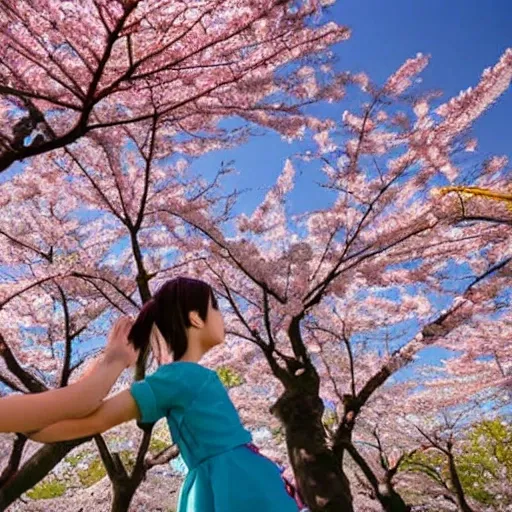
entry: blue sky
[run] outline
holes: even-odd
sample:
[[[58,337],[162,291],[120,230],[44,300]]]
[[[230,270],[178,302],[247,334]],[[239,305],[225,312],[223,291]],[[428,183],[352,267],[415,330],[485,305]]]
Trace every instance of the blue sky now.
[[[340,0],[331,8],[329,16],[353,29],[351,40],[337,46],[337,52],[346,68],[366,70],[377,80],[382,81],[407,58],[413,56],[418,52],[431,55],[431,62],[422,75],[425,86],[442,89],[449,96],[456,94],[461,90],[476,84],[484,68],[494,65],[507,47],[512,47],[512,3],[508,0],[410,0]],[[512,108],[512,90],[509,90],[494,108],[490,109],[474,126],[484,152],[512,154],[512,126],[509,119]]]

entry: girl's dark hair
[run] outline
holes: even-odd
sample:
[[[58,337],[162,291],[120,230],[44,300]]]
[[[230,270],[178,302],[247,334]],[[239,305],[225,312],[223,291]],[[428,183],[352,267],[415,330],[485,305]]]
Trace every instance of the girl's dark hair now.
[[[193,311],[197,312],[202,320],[206,321],[209,299],[211,299],[213,308],[218,309],[218,305],[212,289],[207,283],[196,279],[184,277],[179,277],[170,280],[163,284],[159,290],[154,294],[153,298],[144,304],[127,337],[133,344],[136,349],[140,349],[142,353],[148,350],[153,323],[155,323],[164,338],[169,349],[173,354],[173,360],[180,360],[187,349],[187,336],[186,329],[191,326],[188,314]]]

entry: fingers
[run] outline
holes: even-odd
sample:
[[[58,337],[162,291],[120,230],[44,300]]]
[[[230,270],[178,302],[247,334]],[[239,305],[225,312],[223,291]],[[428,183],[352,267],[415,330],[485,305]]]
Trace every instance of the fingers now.
[[[128,336],[130,330],[133,324],[133,319],[128,316],[123,316],[118,319],[114,325],[112,329],[112,334],[115,336]]]
[[[117,319],[110,331],[107,344],[107,351],[111,357],[122,362],[127,367],[131,366],[136,363],[138,356],[138,351],[128,339],[129,333],[133,325],[134,321],[130,316],[124,316]]]
[[[108,338],[108,344],[114,347],[119,346],[123,341],[128,343],[128,336],[130,331],[133,324],[133,320],[129,316],[124,316],[116,320],[109,333]]]

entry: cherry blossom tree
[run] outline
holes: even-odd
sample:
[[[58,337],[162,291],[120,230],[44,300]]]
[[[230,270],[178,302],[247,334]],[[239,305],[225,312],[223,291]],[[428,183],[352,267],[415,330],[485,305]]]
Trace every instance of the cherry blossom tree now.
[[[512,75],[512,50],[506,52],[495,66],[484,74],[478,86],[441,105],[433,105],[435,98],[409,90],[429,58],[419,55],[403,64],[381,87],[373,84],[365,74],[345,74],[313,96],[338,100],[353,86],[369,97],[359,110],[345,111],[341,123],[306,118],[282,107],[258,106],[270,94],[290,93],[303,101],[317,86],[315,68],[301,67],[281,89],[266,75],[256,88],[253,75],[248,90],[215,87],[223,95],[205,102],[186,100],[184,112],[165,99],[160,84],[169,85],[168,55],[152,54],[158,63],[152,76],[131,96],[127,92],[144,71],[134,40],[141,41],[140,55],[145,55],[142,37],[130,36],[132,30],[152,33],[152,38],[168,28],[145,26],[152,14],[137,3],[95,3],[101,26],[115,40],[108,48],[71,51],[75,64],[91,51],[107,57],[93,87],[87,82],[75,88],[92,91],[89,103],[81,102],[74,121],[67,115],[70,106],[56,103],[44,115],[40,140],[36,137],[13,154],[6,134],[6,163],[30,156],[20,175],[2,185],[4,265],[13,267],[5,280],[2,315],[29,319],[38,313],[32,305],[45,296],[44,332],[37,337],[37,363],[55,380],[47,383],[26,368],[30,363],[21,321],[3,332],[2,357],[9,372],[2,372],[3,382],[14,390],[40,391],[37,383],[59,385],[71,377],[74,364],[74,334],[104,312],[135,313],[162,281],[184,272],[208,277],[228,306],[227,321],[230,339],[227,347],[245,385],[234,386],[231,393],[252,425],[275,429],[271,445],[284,463],[286,450],[299,486],[312,511],[354,510],[347,469],[347,451],[368,481],[384,510],[406,510],[407,504],[393,484],[396,462],[387,457],[382,478],[359,449],[354,434],[364,415],[378,414],[386,401],[378,398],[391,377],[414,363],[421,350],[433,346],[456,347],[474,362],[493,354],[486,367],[485,379],[465,388],[465,397],[502,382],[512,364],[504,336],[489,345],[480,342],[486,328],[505,329],[511,304],[502,295],[509,293],[510,225],[493,221],[484,230],[481,222],[460,217],[459,205],[451,197],[431,197],[429,192],[444,184],[457,187],[458,180],[466,179],[463,168],[456,167],[455,154],[461,148],[474,146],[465,135],[471,124],[508,86]],[[304,126],[313,129],[311,150],[286,162],[281,176],[254,212],[233,216],[239,194],[222,190],[223,167],[210,183],[194,175],[188,161],[208,149],[232,143],[232,137],[213,129],[214,121],[233,112],[248,120],[281,130],[286,136],[302,134]],[[148,467],[144,463],[151,432],[143,432],[133,468],[129,471],[98,437],[102,459],[114,488],[113,510],[126,510]],[[317,192],[323,195],[325,207],[293,213],[287,200],[292,193],[298,164],[322,168],[324,178]],[[268,49],[284,37],[311,37],[305,53],[333,41],[309,28],[306,20],[314,5],[287,12],[287,4],[277,3],[264,6],[282,14],[275,21],[288,35],[277,34]],[[55,99],[55,91],[24,93],[36,108],[22,102],[9,111],[15,115],[25,107],[24,123],[32,127],[30,108],[41,109]],[[489,187],[502,170],[485,170],[468,186]],[[48,311],[57,300],[64,321],[53,324]],[[175,14],[180,27],[200,18],[197,6],[188,17]],[[50,355],[57,337],[61,359],[59,364],[42,356]],[[23,10],[37,5],[24,2],[9,12],[24,20]],[[59,89],[59,101],[74,102],[69,88]],[[66,296],[71,299],[76,318],[65,316]],[[229,362],[225,352],[212,354],[212,362]],[[182,133],[206,130],[206,140]],[[106,65],[115,49],[120,53],[111,68]],[[242,108],[235,101],[250,98],[250,107]],[[145,365],[139,363],[136,378],[144,377]],[[56,56],[50,66],[65,66]],[[182,66],[198,66],[193,57]],[[60,50],[70,59],[68,46]],[[337,38],[347,33],[336,28]]]
[[[84,158],[79,159],[67,148],[56,161],[47,154],[41,155],[12,180],[3,184],[2,266],[6,275],[2,287],[3,298],[0,312],[4,327],[0,340],[5,368],[0,372],[2,384],[17,392],[39,392],[53,386],[65,386],[89,353],[80,353],[81,344],[104,335],[112,321],[104,315],[114,312],[136,313],[140,305],[132,295],[138,291],[144,301],[150,299],[149,280],[172,271],[179,272],[179,264],[165,268],[158,247],[178,246],[171,233],[164,234],[156,227],[145,225],[144,209],[151,203],[166,202],[169,180],[178,199],[185,189],[201,198],[216,184],[204,185],[197,180],[181,180],[181,192],[176,184],[183,169],[180,162],[173,167],[176,175],[172,180],[172,168],[167,165],[165,174],[155,167],[150,181],[151,150],[134,144],[133,152],[148,165],[135,168],[135,155],[133,165],[124,176],[119,172],[122,166],[121,158],[128,155],[120,147],[115,155],[107,139],[97,142],[82,140]],[[14,442],[10,459],[3,474],[4,484],[0,492],[1,506],[6,506],[41,479],[73,448],[82,441],[44,446],[19,470],[21,456],[26,439],[20,435]],[[146,431],[143,437],[132,471],[128,472],[116,454],[111,452],[101,436],[96,436],[95,440],[114,488],[112,510],[127,510],[133,495],[149,468],[165,460],[146,457],[151,431]],[[119,253],[113,261],[112,249],[124,239],[128,244],[129,250]],[[141,244],[152,247],[152,255],[143,262]],[[167,460],[175,455],[172,449],[166,452]],[[103,167],[98,169],[98,157],[102,157]],[[144,365],[139,365],[140,376],[144,376]]]
[[[504,387],[493,385],[500,382],[500,366],[493,357],[479,358],[467,357],[465,361],[466,371],[462,373],[452,371],[460,365],[458,356],[454,355],[433,367],[425,366],[417,371],[414,383],[409,382],[409,391],[398,402],[391,397],[401,397],[400,390],[393,385],[379,399],[385,398],[385,407],[379,406],[376,415],[374,411],[365,411],[364,421],[370,419],[369,424],[379,425],[383,433],[378,447],[385,455],[394,453],[394,460],[400,460],[399,470],[394,483],[405,492],[422,489],[421,493],[415,492],[415,502],[421,494],[423,501],[441,498],[463,510],[483,510],[479,504],[493,504],[489,510],[501,510],[499,503],[506,495],[502,490],[507,487],[508,474],[507,465],[508,456],[502,440],[507,439],[507,421],[509,400]],[[486,343],[479,339],[479,344]]]
[[[410,432],[411,442],[417,436],[417,442],[421,449],[416,451],[404,460],[403,469],[425,475],[435,482],[435,486],[445,499],[456,505],[461,512],[473,512],[479,509],[478,505],[471,495],[475,489],[469,489],[464,480],[464,448],[467,444],[467,434],[476,418],[475,412],[479,409],[478,403],[468,403],[461,406],[450,407],[427,414],[416,415],[409,413],[410,423],[416,432]]]
[[[162,258],[155,252],[149,259],[156,271],[149,275],[145,268],[139,239],[148,189],[148,178],[152,160],[177,153],[196,155],[242,141],[248,131],[241,127],[231,130],[218,127],[219,120],[231,116],[273,128],[289,138],[299,135],[306,125],[314,131],[325,126],[320,121],[301,115],[301,106],[324,96],[334,97],[342,89],[313,79],[305,70],[282,72],[283,65],[312,54],[318,60],[318,53],[333,43],[347,38],[350,31],[331,22],[323,26],[310,21],[318,6],[315,2],[303,2],[291,7],[284,2],[244,3],[227,1],[171,3],[129,1],[72,3],[74,2],[4,2],[0,9],[1,66],[0,107],[3,131],[0,135],[0,167],[5,171],[12,163],[65,147],[64,158],[58,162],[59,172],[71,162],[90,186],[71,192],[62,182],[58,194],[67,189],[79,202],[90,189],[105,211],[122,224],[98,240],[93,232],[106,226],[103,218],[88,223],[89,232],[83,227],[81,237],[92,236],[86,258],[80,243],[71,254],[60,248],[81,272],[70,275],[93,287],[114,309],[120,306],[108,293],[117,293],[133,307],[135,303],[130,295],[136,285],[143,303],[150,298],[148,282],[163,270],[157,266]],[[104,256],[102,244],[114,242],[126,228],[133,252],[122,256],[135,261],[136,278],[120,283],[88,262]],[[126,508],[144,473],[143,459],[150,433],[144,437],[134,473],[129,477],[119,463],[116,468],[103,445],[99,446],[116,488],[113,509]],[[44,243],[45,249],[24,240],[29,231],[10,225],[2,234],[16,249],[29,250],[55,267],[56,245]],[[31,392],[44,390],[19,363],[20,355],[6,342],[1,350],[9,370],[31,383]],[[129,178],[122,179],[121,147],[130,140],[141,152],[130,165]],[[70,349],[64,354],[61,385],[65,385],[73,370]],[[99,158],[107,158],[110,181],[104,184],[98,179]],[[24,391],[15,377],[4,373],[1,382],[13,391]],[[146,235],[152,246],[171,243],[161,232]],[[66,453],[53,457],[54,451],[45,448],[51,461],[48,467],[38,462],[46,471]],[[52,278],[29,279],[27,289],[62,275],[57,272]],[[88,145],[94,148],[88,161],[75,156]],[[167,170],[153,173],[161,188]],[[25,172],[44,164],[44,158],[26,165]],[[199,184],[192,188],[201,200],[204,187]],[[28,190],[42,192],[28,178]],[[19,350],[20,335],[10,340]],[[138,366],[137,379],[144,375],[144,366]],[[32,228],[46,221],[33,219]],[[178,174],[184,170],[181,162],[175,167]],[[80,147],[80,137],[91,136]],[[4,207],[9,198],[10,190],[3,197]],[[74,336],[65,342],[71,347]],[[20,277],[5,282],[9,286]],[[76,143],[71,152],[66,146]]]
[[[438,181],[452,183],[464,174],[452,161],[451,156],[459,147],[472,121],[508,87],[512,73],[512,51],[508,50],[495,67],[484,72],[480,85],[435,108],[439,121],[430,115],[429,96],[414,100],[411,120],[406,111],[396,111],[400,98],[429,60],[421,54],[407,62],[380,89],[363,76],[352,77],[371,97],[359,113],[345,112],[342,125],[343,145],[335,141],[341,134],[324,132],[315,137],[327,179],[324,186],[334,192],[335,200],[322,210],[289,215],[286,200],[293,187],[294,165],[288,160],[278,181],[252,215],[241,215],[232,224],[228,234],[201,209],[165,207],[170,219],[180,218],[211,241],[202,246],[206,267],[232,309],[232,333],[259,346],[274,376],[279,379],[285,391],[272,407],[285,426],[288,451],[301,489],[311,510],[351,510],[350,487],[341,467],[345,451],[356,457],[351,438],[357,416],[375,391],[394,373],[412,361],[423,348],[459,337],[463,329],[473,334],[460,349],[465,350],[476,342],[478,319],[487,318],[499,326],[511,306],[497,309],[502,291],[508,290],[510,256],[510,228],[501,222],[484,230],[478,223],[452,228],[458,212],[450,203],[429,200],[428,193]],[[339,338],[346,344],[350,379],[345,378],[345,392],[337,395],[344,412],[330,446],[321,420],[325,407],[320,397],[322,382],[311,353],[323,345],[323,340],[314,337],[314,328]],[[386,353],[382,365],[374,364],[374,373],[367,381],[358,376],[350,339],[373,339],[386,327],[393,332],[403,330],[401,341]],[[496,384],[500,373],[496,364],[486,385]],[[484,173],[478,180],[484,183],[493,177]],[[466,272],[462,287],[456,272]],[[385,296],[395,292],[396,298]]]
[[[274,0],[259,2],[226,0],[161,2],[157,0],[89,0],[81,3],[50,0],[3,1],[0,10],[0,168],[5,171],[14,162],[68,145],[89,133],[104,127],[135,124],[158,116],[164,123],[167,136],[200,132],[204,137],[197,146],[219,148],[229,133],[217,125],[222,118],[233,116],[271,127],[288,136],[300,134],[303,124],[300,114],[300,105],[311,101],[317,94],[332,94],[332,90],[311,79],[311,73],[281,72],[283,65],[323,50],[330,44],[347,39],[349,30],[332,22],[322,25],[311,23],[311,17],[319,7],[315,1],[307,0],[293,4]]]
[[[158,221],[158,211],[169,203],[196,208],[208,207],[215,209],[217,203],[231,204],[237,194],[219,194],[219,179],[231,170],[223,167],[210,183],[199,177],[193,177],[183,157],[170,164],[157,135],[157,124],[153,119],[147,126],[148,130],[132,131],[126,127],[98,132],[78,141],[73,149],[66,148],[56,157],[49,153],[41,154],[23,168],[23,172],[2,185],[4,224],[2,228],[3,261],[6,277],[3,287],[4,299],[1,311],[5,324],[13,326],[4,332],[2,354],[6,367],[0,378],[13,392],[40,391],[51,385],[64,386],[87,354],[75,361],[73,356],[81,337],[87,340],[104,335],[110,323],[104,316],[117,312],[136,314],[140,305],[151,298],[150,282],[161,282],[184,271],[182,267],[194,259],[184,251],[182,220],[163,226]],[[113,487],[112,511],[127,510],[132,497],[148,470],[177,456],[176,447],[172,446],[155,457],[146,457],[151,434],[149,429],[144,432],[131,469],[125,466],[116,453],[111,453],[102,436],[96,436],[95,440]],[[3,505],[10,503],[46,475],[78,443],[61,443],[43,448],[18,471],[25,438],[15,439],[9,464],[5,467],[6,483],[0,492]],[[135,378],[143,378],[145,371],[145,361],[140,361]],[[28,342],[25,330],[31,328],[37,332]],[[39,386],[33,372],[48,381]],[[228,214],[222,208],[217,221],[222,222]],[[15,325],[6,321],[9,317],[21,319]]]
[[[35,180],[26,175],[2,184],[3,210],[4,215],[1,228],[2,264],[1,306],[2,330],[0,341],[2,363],[0,381],[14,392],[40,392],[52,387],[66,386],[94,350],[81,348],[85,339],[93,339],[103,330],[96,324],[110,305],[101,292],[101,287],[69,278],[69,267],[78,262],[77,253],[86,258],[85,251],[77,251],[80,247],[77,231],[78,223],[70,214],[77,204],[61,193],[66,189],[64,179],[47,174]],[[7,465],[2,470],[0,496],[1,509],[5,507],[42,478],[72,449],[79,443],[73,442],[45,446],[37,451],[20,467],[27,439],[19,433],[14,441]],[[127,285],[113,279],[121,288]]]

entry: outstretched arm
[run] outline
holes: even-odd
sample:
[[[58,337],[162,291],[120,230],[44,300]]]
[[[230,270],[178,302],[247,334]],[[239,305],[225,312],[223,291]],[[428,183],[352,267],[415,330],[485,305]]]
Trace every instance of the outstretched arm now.
[[[135,419],[139,419],[139,412],[136,403],[129,390],[125,390],[114,396],[104,401],[98,409],[90,415],[84,418],[67,420],[56,423],[36,432],[28,434],[29,438],[35,441],[43,443],[50,443],[87,437],[103,432],[119,424]]]
[[[128,317],[123,317],[116,322],[109,336],[109,340],[104,355],[82,379],[66,387],[35,394],[10,396],[0,399],[0,432],[32,432],[68,418],[80,418],[90,414],[101,405],[104,398],[110,390],[123,370],[135,362],[137,354],[127,339],[128,334],[133,321]]]

